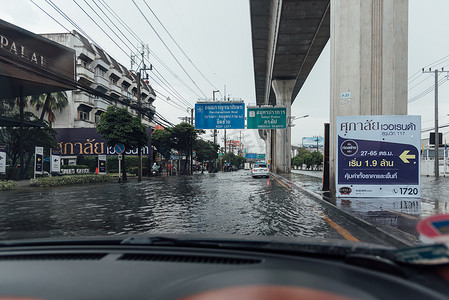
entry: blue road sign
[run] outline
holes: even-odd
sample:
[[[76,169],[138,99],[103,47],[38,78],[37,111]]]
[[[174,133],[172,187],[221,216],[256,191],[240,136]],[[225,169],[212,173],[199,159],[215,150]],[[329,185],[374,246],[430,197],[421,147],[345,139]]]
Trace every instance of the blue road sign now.
[[[245,158],[248,159],[256,159],[258,158],[258,154],[256,153],[245,153]]]
[[[213,102],[211,103],[195,103],[195,129],[245,129],[245,104],[242,102]]]
[[[116,144],[114,148],[114,149],[117,154],[121,154],[124,153],[125,149],[125,146],[122,144]]]

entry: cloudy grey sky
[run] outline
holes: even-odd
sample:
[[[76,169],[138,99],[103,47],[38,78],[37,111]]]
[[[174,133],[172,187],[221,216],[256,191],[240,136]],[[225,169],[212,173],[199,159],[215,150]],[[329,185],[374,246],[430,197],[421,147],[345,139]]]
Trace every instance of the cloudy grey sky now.
[[[215,97],[222,98],[226,90],[226,95],[232,98],[240,98],[248,104],[255,104],[255,95],[252,57],[249,6],[248,0],[72,0],[15,0],[2,2],[1,19],[36,33],[54,33],[77,29],[60,15],[48,3],[53,3],[60,9],[96,43],[121,63],[130,68],[130,54],[141,41],[148,45],[151,52],[149,59],[158,73],[151,74],[150,83],[159,93],[155,104],[159,113],[175,124],[183,116],[187,116],[187,104],[193,107],[198,98],[211,98],[214,88],[221,90]],[[446,15],[449,10],[449,0],[409,0],[409,99],[414,101],[409,104],[409,114],[422,115],[422,128],[433,127],[433,90],[418,99],[414,97],[433,86],[433,76],[419,73],[422,67],[445,67],[449,71],[449,45]],[[310,117],[295,121],[296,126],[292,130],[292,144],[300,145],[302,137],[323,135],[323,124],[329,120],[329,86],[330,52],[328,43],[292,107],[292,116],[310,115]],[[449,124],[449,83],[440,85],[440,123]],[[255,129],[241,132],[252,152],[264,152],[263,142],[259,141]],[[121,37],[124,43],[103,23],[100,17],[120,36],[119,32],[103,13],[108,15],[132,43]],[[148,8],[149,6],[187,56],[183,55]],[[114,14],[118,15],[138,38],[133,37],[115,18]],[[178,61],[174,59],[149,24],[151,24]],[[170,86],[158,84],[156,76],[163,76]],[[34,2],[64,26],[64,28],[37,7]],[[229,136],[239,138],[240,131],[228,131]],[[441,131],[449,132],[449,126]],[[89,16],[98,23],[92,21]]]

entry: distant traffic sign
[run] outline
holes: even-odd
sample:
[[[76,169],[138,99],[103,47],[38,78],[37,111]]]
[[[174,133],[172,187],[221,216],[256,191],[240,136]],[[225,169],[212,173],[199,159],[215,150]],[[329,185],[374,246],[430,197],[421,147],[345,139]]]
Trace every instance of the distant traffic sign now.
[[[114,149],[117,154],[120,154],[124,153],[125,149],[125,146],[123,144],[119,143],[120,144],[116,144],[114,148]]]
[[[287,124],[286,108],[284,107],[247,107],[247,129],[285,129]]]
[[[245,104],[242,102],[211,102],[209,103],[195,103],[195,129],[245,129]]]
[[[258,157],[257,153],[245,153],[245,159],[257,159],[257,155]]]

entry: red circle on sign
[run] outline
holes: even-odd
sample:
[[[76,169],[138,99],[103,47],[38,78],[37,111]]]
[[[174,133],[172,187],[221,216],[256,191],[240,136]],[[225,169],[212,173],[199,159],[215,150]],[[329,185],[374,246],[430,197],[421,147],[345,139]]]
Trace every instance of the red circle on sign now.
[[[420,221],[417,225],[417,231],[421,234],[429,238],[433,238],[441,236],[449,236],[449,214],[441,214],[432,216]]]

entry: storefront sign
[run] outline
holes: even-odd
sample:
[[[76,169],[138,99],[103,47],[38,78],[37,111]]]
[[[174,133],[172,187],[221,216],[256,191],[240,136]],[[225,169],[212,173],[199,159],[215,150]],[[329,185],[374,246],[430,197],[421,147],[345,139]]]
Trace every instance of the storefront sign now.
[[[94,155],[116,155],[117,153],[114,145],[109,146],[99,133],[96,130],[96,128],[57,128],[56,131],[57,132],[56,139],[60,148],[62,156]],[[147,127],[147,133],[150,138],[147,146],[142,147],[142,155],[148,155],[151,147],[151,128]],[[138,155],[138,151],[137,147],[125,150],[124,154],[129,155]]]
[[[98,174],[106,174],[106,155],[99,155],[98,158]]]
[[[35,149],[35,164],[34,173],[37,174],[42,174],[43,172],[43,147],[40,147],[36,146]]]
[[[2,144],[0,144],[0,174],[6,174],[6,145]]]
[[[60,173],[61,171],[61,164],[60,155],[60,151],[56,149],[51,149],[50,162],[50,172],[53,173]]]
[[[336,127],[337,131],[336,150],[337,155],[336,168],[336,197],[420,197],[420,139],[421,135],[420,128],[421,123],[420,116],[394,115],[382,115],[380,116],[347,116],[337,117]]]

